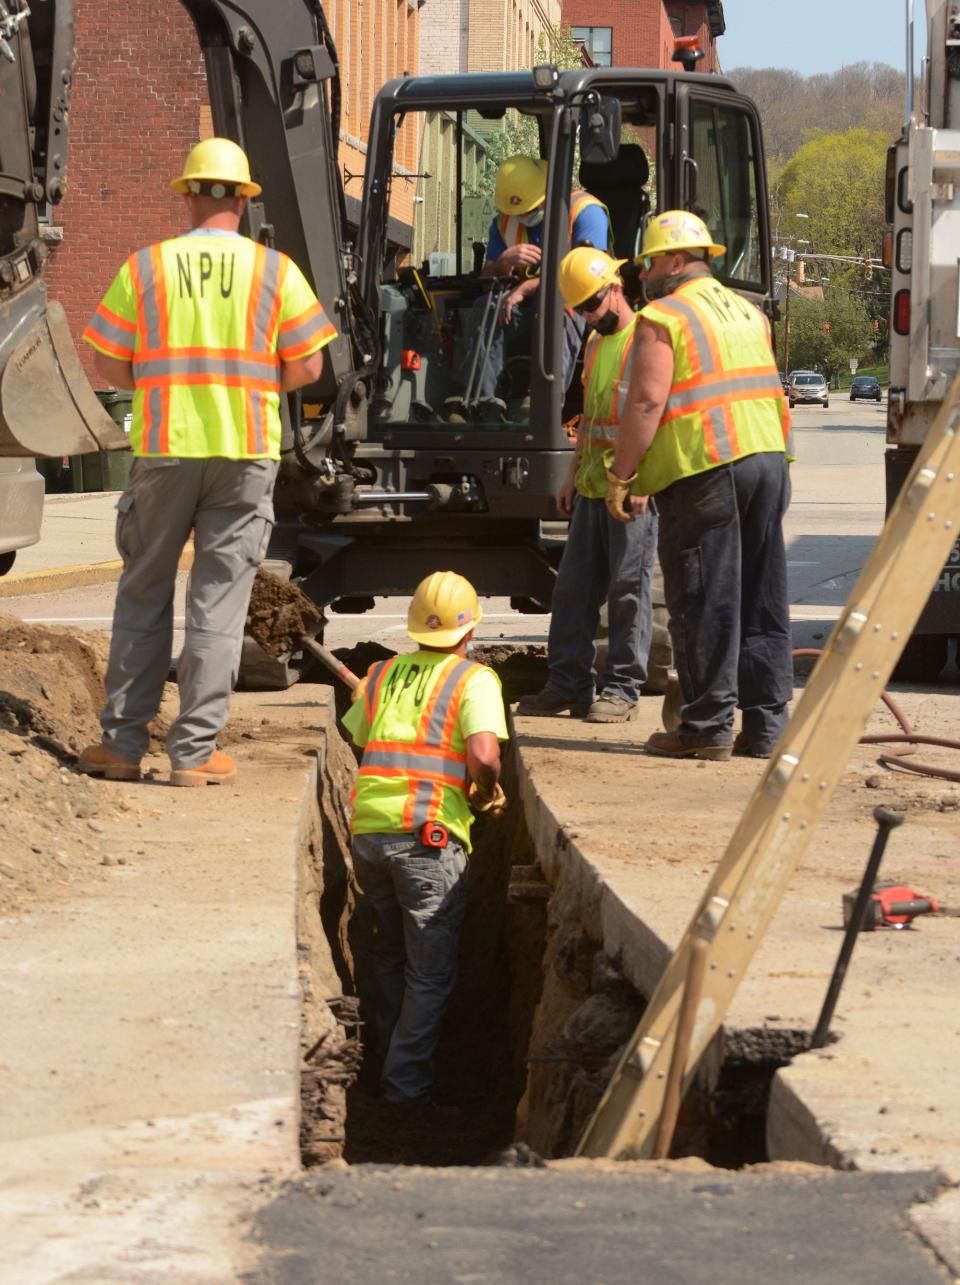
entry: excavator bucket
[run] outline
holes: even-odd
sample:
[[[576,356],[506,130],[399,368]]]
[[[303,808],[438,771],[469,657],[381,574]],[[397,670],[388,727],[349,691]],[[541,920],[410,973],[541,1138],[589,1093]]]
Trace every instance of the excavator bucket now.
[[[0,335],[10,336],[6,344],[0,342],[0,457],[56,457],[130,448],[126,437],[98,401],[80,363],[62,306],[58,302],[34,297],[29,308],[18,308],[18,318],[7,317],[7,309],[0,310]],[[15,321],[8,331],[6,321]]]

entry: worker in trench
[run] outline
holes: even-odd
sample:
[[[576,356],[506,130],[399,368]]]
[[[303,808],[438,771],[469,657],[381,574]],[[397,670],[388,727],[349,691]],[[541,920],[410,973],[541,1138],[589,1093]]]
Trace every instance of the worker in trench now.
[[[375,964],[377,999],[376,1025],[383,1097],[394,1104],[424,1105],[433,1102],[433,1057],[445,1009],[455,981],[459,936],[465,908],[472,810],[499,815],[505,804],[500,778],[500,743],[508,737],[499,678],[491,669],[467,658],[482,613],[475,590],[467,580],[451,571],[435,572],[420,583],[409,606],[407,631],[418,649],[377,663],[369,668],[343,724],[363,753],[357,777],[351,824],[353,863],[357,881],[372,903],[377,921]]]
[[[134,389],[130,438],[134,458],[128,486],[118,502],[117,543],[124,565],[116,596],[100,743],[82,750],[79,770],[113,779],[138,780],[149,740],[148,726],[158,711],[172,656],[174,584],[181,554],[192,529],[194,552],[184,645],[177,668],[181,708],[167,735],[172,785],[197,786],[228,781],[237,775],[233,759],[215,747],[217,736],[227,721],[230,695],[238,674],[245,615],[256,568],[265,553],[273,522],[272,492],[280,456],[279,394],[314,383],[322,372],[324,348],[337,333],[301,272],[288,257],[240,235],[239,226],[248,198],[260,194],[243,151],[229,139],[211,138],[196,145],[172,187],[183,195],[190,232],[134,252],[121,267],[82,336],[96,351],[95,366],[108,385]]]
[[[636,520],[630,497],[638,492],[655,497],[659,515],[659,550],[676,665],[683,697],[678,727],[650,735],[645,746],[647,753],[670,758],[728,760],[732,753],[768,757],[786,724],[792,689],[791,631],[782,521],[790,500],[789,460],[793,458],[789,414],[771,348],[769,322],[756,308],[715,279],[708,263],[725,253],[700,218],[684,210],[659,213],[646,226],[641,254],[646,302],[636,324],[630,379],[617,442],[609,457],[606,501],[611,517],[624,524]],[[742,710],[742,727],[734,740],[735,710]]]
[[[517,155],[506,158],[497,169],[494,198],[498,213],[490,223],[485,261],[479,276],[496,280],[503,285],[496,315],[491,316],[492,333],[483,325],[487,314],[487,296],[481,295],[474,304],[467,351],[460,369],[473,370],[475,355],[479,366],[474,401],[465,408],[461,397],[449,398],[446,407],[449,420],[479,414],[481,418],[502,419],[507,410],[503,377],[508,355],[530,357],[533,323],[540,284],[540,267],[548,165],[546,160]],[[612,249],[611,223],[606,207],[593,195],[578,188],[570,194],[569,233],[571,246],[588,245],[603,249]],[[583,318],[568,309],[564,325],[561,380],[564,391],[570,385],[585,332]],[[529,411],[529,394],[520,398],[522,414]]]
[[[623,263],[600,250],[576,247],[560,263],[558,285],[565,304],[591,327],[583,357],[584,409],[579,421],[575,451],[556,504],[572,518],[553,593],[548,641],[548,679],[543,690],[519,702],[520,714],[558,714],[566,711],[595,723],[623,722],[636,718],[641,689],[646,679],[652,635],[652,580],[656,555],[657,509],[635,486],[629,500],[633,521],[627,524],[614,519],[606,509],[606,460],[618,439],[638,316],[625,296],[619,270]],[[607,600],[609,637],[605,667],[598,683],[594,665],[596,635],[602,601]]]

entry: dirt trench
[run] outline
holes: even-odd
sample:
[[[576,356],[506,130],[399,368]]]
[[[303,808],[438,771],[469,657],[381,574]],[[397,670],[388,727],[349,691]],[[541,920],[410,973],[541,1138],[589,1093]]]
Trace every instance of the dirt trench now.
[[[501,822],[477,819],[458,977],[436,1054],[436,1108],[419,1110],[386,1104],[377,1096],[378,1054],[372,1042],[373,982],[371,960],[375,929],[372,913],[351,879],[347,814],[356,756],[338,729],[330,728],[321,758],[316,832],[307,860],[313,890],[306,899],[308,917],[319,918],[344,999],[332,1005],[340,1024],[306,1063],[304,1074],[303,1157],[308,1166],[340,1154],[347,1163],[442,1165],[522,1164],[571,1155],[646,1004],[603,948],[599,928],[571,881],[546,884],[524,820],[511,745],[504,757],[504,782],[511,805]],[[705,1061],[698,1083],[683,1105],[672,1156],[697,1156],[724,1168],[766,1161],[766,1110],[773,1073],[809,1045],[807,1032],[759,1031],[731,1032]],[[502,649],[503,654],[483,656],[500,671],[508,702],[542,685],[543,654]],[[387,651],[367,645],[342,658],[359,673]],[[331,1127],[333,1099],[343,1111],[343,1135]],[[305,1031],[304,1046],[309,1053],[317,1038]],[[348,698],[336,694],[340,714]]]

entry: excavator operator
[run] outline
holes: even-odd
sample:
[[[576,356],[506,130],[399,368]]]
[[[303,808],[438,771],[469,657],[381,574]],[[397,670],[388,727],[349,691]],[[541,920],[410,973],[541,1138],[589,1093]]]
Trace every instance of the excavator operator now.
[[[474,350],[479,346],[483,359],[476,385],[476,402],[467,407],[467,414],[479,414],[479,418],[502,418],[507,409],[503,394],[502,376],[508,354],[529,357],[539,278],[548,162],[521,155],[505,158],[496,174],[494,200],[498,213],[491,222],[481,277],[496,279],[497,307],[491,311],[485,294],[476,300],[470,329],[471,343],[463,368],[475,369]],[[611,225],[607,208],[596,198],[584,190],[574,190],[570,198],[569,236],[571,246],[591,246],[603,250],[612,249]],[[585,321],[574,312],[565,313],[562,377],[564,391],[569,386],[584,337]],[[450,398],[451,404],[462,399]]]
[[[227,718],[230,692],[237,678],[245,617],[255,571],[265,553],[273,522],[272,492],[280,455],[280,394],[316,382],[323,368],[323,349],[337,334],[299,268],[285,255],[242,236],[238,228],[248,199],[263,190],[251,178],[246,154],[230,139],[210,138],[194,146],[172,188],[183,195],[191,231],[132,253],[121,267],[82,335],[96,349],[96,368],[109,385],[135,389],[130,437],[134,460],[128,486],[118,501],[117,544],[124,563],[115,604],[101,742],[83,749],[79,770],[119,780],[138,780],[149,739],[148,725],[157,713],[171,661],[174,587],[180,556],[192,529],[195,553],[187,611],[186,636],[177,671],[181,709],[167,736],[173,786],[198,786],[230,780],[237,774],[233,759],[215,746]]]
[[[499,678],[491,669],[468,659],[468,650],[482,613],[474,586],[453,571],[437,571],[419,583],[409,607],[407,631],[418,649],[372,665],[343,721],[354,742],[363,749],[354,798],[352,851],[356,878],[373,905],[379,929],[375,953],[377,1000],[376,1026],[382,1065],[380,1078],[385,1100],[399,1104],[428,1105],[432,1102],[432,1059],[445,1009],[455,981],[459,935],[465,907],[472,809],[498,815],[505,805],[500,777],[500,742],[508,738]]]
[[[646,227],[641,253],[647,303],[638,316],[630,381],[617,444],[607,475],[607,507],[618,522],[634,519],[624,501],[635,490],[655,497],[660,519],[659,550],[676,663],[683,699],[678,728],[650,735],[644,748],[652,755],[682,759],[728,760],[732,753],[768,757],[786,724],[792,689],[791,629],[782,520],[790,500],[790,418],[771,348],[769,323],[759,310],[714,278],[708,261],[725,253],[699,217],[683,209],[658,214]],[[734,741],[733,726],[737,705],[742,710],[742,728]]]

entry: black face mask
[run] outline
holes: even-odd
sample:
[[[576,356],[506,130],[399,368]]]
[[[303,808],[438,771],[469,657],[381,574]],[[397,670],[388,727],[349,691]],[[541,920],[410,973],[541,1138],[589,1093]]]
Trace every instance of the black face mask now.
[[[681,272],[667,275],[651,280],[645,279],[641,281],[642,294],[644,303],[650,303],[667,296],[671,294],[686,282],[704,274],[688,265]]]
[[[602,336],[610,335],[616,331],[620,323],[620,317],[618,311],[611,307],[604,315],[590,323],[593,329]]]

